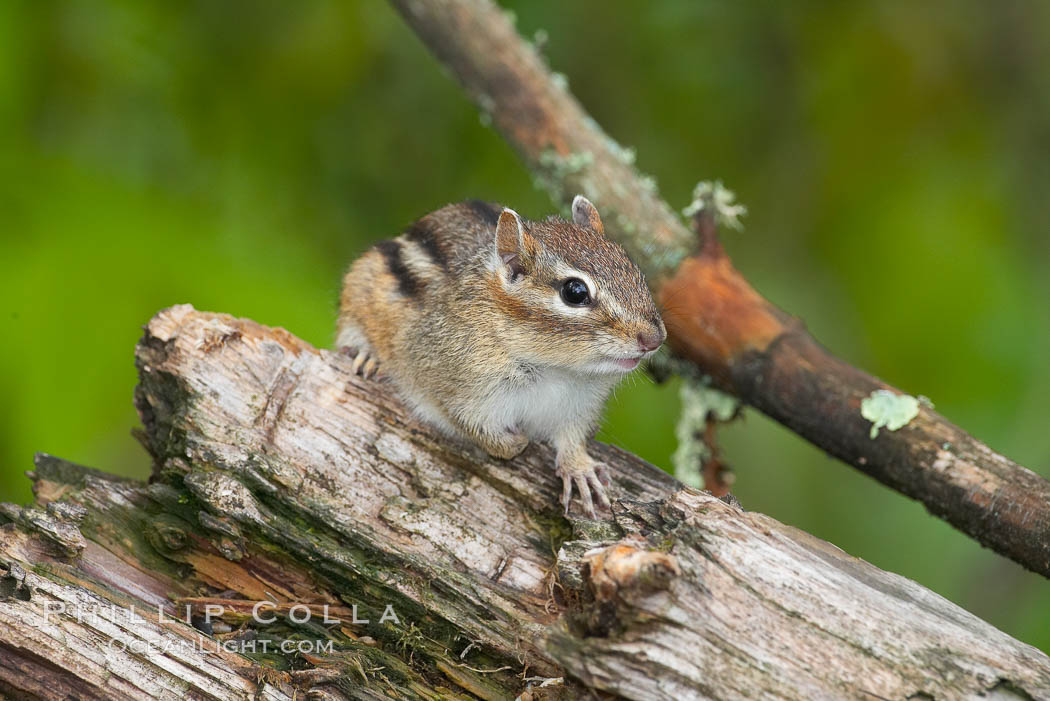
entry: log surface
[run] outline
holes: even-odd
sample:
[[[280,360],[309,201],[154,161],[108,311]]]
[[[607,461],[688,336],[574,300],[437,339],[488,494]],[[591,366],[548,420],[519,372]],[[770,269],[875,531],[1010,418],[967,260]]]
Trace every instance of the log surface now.
[[[149,484],[116,479],[43,456],[34,473],[36,506],[1,510],[0,561],[9,571],[0,581],[0,693],[43,699],[58,688],[84,698],[290,698],[303,691],[319,698],[585,699],[804,698],[1050,698],[1050,659],[908,579],[885,572],[805,533],[677,483],[656,468],[610,446],[592,446],[614,473],[613,513],[598,521],[560,517],[551,451],[538,445],[506,463],[438,437],[409,417],[385,384],[355,377],[347,359],[251,321],[196,311],[185,305],[162,311],[149,324],[136,352],[141,381],[135,394],[155,468]],[[332,640],[330,651],[259,654],[207,650],[123,651],[109,642],[231,639]],[[257,600],[283,607],[329,605],[343,620],[335,625],[254,622],[244,615]],[[45,602],[81,600],[136,607],[141,618],[79,621],[69,611],[44,618]],[[229,632],[205,633],[173,617],[157,623],[157,606],[172,615],[224,601]],[[353,605],[366,623],[346,621]],[[378,620],[388,605],[398,622]]]

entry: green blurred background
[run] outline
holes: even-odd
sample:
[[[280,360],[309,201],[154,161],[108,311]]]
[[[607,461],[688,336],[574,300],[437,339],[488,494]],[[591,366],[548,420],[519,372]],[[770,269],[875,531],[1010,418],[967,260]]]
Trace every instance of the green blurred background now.
[[[512,154],[384,2],[105,2],[0,2],[0,500],[27,501],[32,453],[41,450],[112,471],[146,476],[148,459],[132,438],[133,349],[143,323],[158,309],[182,301],[284,327],[318,345],[330,344],[340,273],[355,254],[431,209],[469,196],[500,200],[533,217],[553,209]],[[525,36],[546,32],[546,55],[594,117],[619,141],[636,149],[640,168],[656,177],[668,202],[683,207],[696,180],[720,178],[751,208],[745,233],[725,237],[736,264],[762,293],[805,321],[834,353],[908,391],[931,397],[940,411],[999,451],[1050,477],[1050,49],[1050,3],[970,0],[760,3],[655,0],[649,3],[508,1]],[[885,569],[914,578],[1021,639],[1050,651],[1050,583],[980,547],[907,500],[827,456],[751,410],[722,436],[744,505],[810,531]],[[617,393],[602,435],[666,468],[672,451],[678,391],[638,378]]]

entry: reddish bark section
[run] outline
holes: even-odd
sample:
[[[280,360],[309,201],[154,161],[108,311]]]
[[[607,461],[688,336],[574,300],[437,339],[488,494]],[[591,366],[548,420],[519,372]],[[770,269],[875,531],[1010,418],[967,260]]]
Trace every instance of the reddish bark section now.
[[[870,438],[871,423],[860,414],[861,401],[876,389],[898,390],[831,355],[799,323],[761,297],[735,269],[716,238],[714,223],[708,216],[695,221],[701,247],[659,288],[671,345],[676,352],[704,369],[721,386],[828,452],[888,486],[923,502],[927,509],[985,545],[1043,575],[1050,576],[1050,482],[993,451],[926,406],[920,406],[919,415],[899,431],[881,430],[876,438]]]

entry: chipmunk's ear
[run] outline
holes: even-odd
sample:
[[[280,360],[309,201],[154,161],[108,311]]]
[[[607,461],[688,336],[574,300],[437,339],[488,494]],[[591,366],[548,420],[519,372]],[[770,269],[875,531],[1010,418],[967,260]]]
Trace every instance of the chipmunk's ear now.
[[[531,271],[537,251],[537,241],[525,229],[518,214],[513,210],[505,208],[500,215],[496,229],[495,239],[496,253],[499,260],[506,267],[509,280],[513,282]]]
[[[572,202],[572,210],[573,220],[576,225],[585,228],[589,228],[601,234],[604,233],[603,225],[596,208],[588,199],[581,195],[577,195]]]

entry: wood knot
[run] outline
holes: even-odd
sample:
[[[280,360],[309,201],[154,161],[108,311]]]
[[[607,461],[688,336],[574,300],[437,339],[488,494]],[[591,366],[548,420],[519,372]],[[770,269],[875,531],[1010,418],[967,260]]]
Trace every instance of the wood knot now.
[[[173,554],[183,550],[188,544],[189,540],[188,531],[190,525],[178,517],[168,514],[161,514],[148,523],[145,530],[145,536],[153,548],[163,555]]]
[[[672,579],[681,573],[676,559],[670,554],[646,549],[632,539],[589,551],[583,556],[584,575],[597,602],[611,601],[630,591],[645,593],[667,589]]]

